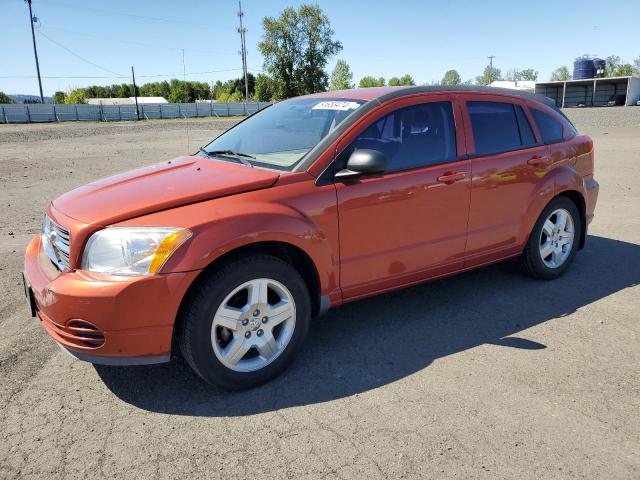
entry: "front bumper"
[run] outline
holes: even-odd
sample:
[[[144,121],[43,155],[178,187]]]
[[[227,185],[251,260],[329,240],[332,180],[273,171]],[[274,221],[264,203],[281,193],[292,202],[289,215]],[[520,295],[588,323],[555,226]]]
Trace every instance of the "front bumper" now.
[[[128,277],[92,274],[84,271],[58,271],[41,249],[40,236],[36,236],[27,247],[24,264],[24,273],[33,296],[35,312],[48,334],[64,349],[75,357],[92,363],[116,365],[134,365],[163,362],[170,360],[173,329],[180,304],[188,288],[199,272],[170,273],[146,277]]]

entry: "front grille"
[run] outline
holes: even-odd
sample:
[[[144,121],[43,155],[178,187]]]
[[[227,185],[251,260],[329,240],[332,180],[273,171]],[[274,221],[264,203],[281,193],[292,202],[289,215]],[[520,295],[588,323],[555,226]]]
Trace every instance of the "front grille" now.
[[[44,216],[42,230],[42,244],[45,251],[52,262],[59,270],[63,270],[69,267],[70,243],[70,232],[66,229],[52,220],[46,215]]]

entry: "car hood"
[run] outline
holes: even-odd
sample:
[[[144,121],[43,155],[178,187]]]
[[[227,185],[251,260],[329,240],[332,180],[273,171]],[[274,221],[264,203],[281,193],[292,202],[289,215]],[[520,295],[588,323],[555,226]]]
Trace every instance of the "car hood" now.
[[[144,167],[96,181],[68,192],[53,201],[53,206],[63,214],[87,224],[97,224],[105,226],[131,218],[187,204],[269,187],[275,183],[279,176],[276,172],[228,162],[210,160],[198,157],[183,156],[171,161]]]

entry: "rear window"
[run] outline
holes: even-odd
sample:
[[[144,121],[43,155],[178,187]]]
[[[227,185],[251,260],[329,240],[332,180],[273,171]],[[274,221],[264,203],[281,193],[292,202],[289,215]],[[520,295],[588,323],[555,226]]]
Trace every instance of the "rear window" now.
[[[512,150],[522,147],[522,143],[515,110],[513,104],[498,102],[482,102],[470,101],[467,105],[472,125],[476,154],[481,155]]]
[[[531,112],[540,131],[544,143],[553,143],[561,141],[563,138],[563,127],[561,122],[552,116],[537,109],[531,107]]]

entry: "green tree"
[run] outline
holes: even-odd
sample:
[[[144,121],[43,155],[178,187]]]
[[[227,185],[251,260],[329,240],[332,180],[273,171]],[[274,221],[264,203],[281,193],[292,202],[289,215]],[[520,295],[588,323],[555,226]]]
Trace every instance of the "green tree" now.
[[[279,95],[285,98],[307,93],[313,93],[326,90],[329,78],[324,70],[329,59],[342,49],[342,44],[333,38],[335,33],[331,27],[329,19],[317,5],[302,4],[297,11],[292,6],[283,10],[278,18],[268,17],[263,18],[264,35],[258,47],[264,58],[264,68],[277,82],[280,89]]]
[[[533,81],[537,81],[538,77],[538,71],[528,68],[530,69],[525,69],[521,71],[520,72],[521,80]]]
[[[634,60],[633,71],[633,75],[638,76],[640,77],[640,57],[639,57]]]
[[[15,102],[12,98],[5,94],[4,92],[0,91],[0,104],[14,104]]]
[[[475,80],[477,85],[488,85],[492,82],[498,80],[502,80],[501,71],[499,68],[493,67],[487,65],[484,70],[482,76],[477,76]]]
[[[267,101],[277,100],[278,99],[277,95],[280,89],[275,80],[269,76],[264,74],[258,74],[255,80],[254,100],[262,102]]]
[[[411,76],[407,74],[399,78],[397,77],[393,77],[389,79],[388,84],[390,86],[406,86],[415,85],[415,81]]]
[[[147,97],[162,97],[168,99],[171,90],[170,85],[168,81],[164,81],[160,82],[152,82],[144,84],[139,88],[140,92],[140,96]]]
[[[606,57],[605,72],[605,77],[617,76],[616,73],[621,65],[621,58],[615,55],[611,55]]]
[[[385,79],[382,77],[376,78],[372,76],[365,76],[360,79],[359,84],[359,88],[378,87],[385,86]]]
[[[622,64],[618,65],[617,69],[613,72],[613,76],[629,76],[633,75],[633,65],[632,65],[628,63],[624,63],[626,64]]]
[[[353,74],[350,69],[349,64],[345,61],[341,59],[337,60],[335,68],[332,72],[329,86],[329,90],[342,90],[349,89],[353,88]]]
[[[515,68],[508,70],[505,76],[505,79],[511,81],[515,81],[522,80],[522,75],[521,73],[518,69]]]
[[[64,102],[65,95],[64,92],[60,91],[56,91],[53,96],[53,100],[55,104],[63,104]]]
[[[64,101],[65,104],[81,104],[86,103],[86,94],[84,89],[80,88],[76,88],[69,91],[65,94]]]
[[[193,100],[187,88],[186,82],[175,79],[170,81],[170,92],[167,100],[171,103],[188,103]]]
[[[459,85],[463,83],[459,74],[456,70],[452,69],[447,71],[441,81],[442,86],[443,85]]]
[[[213,92],[213,97],[222,102],[231,101],[244,101],[245,94],[244,77],[231,79],[223,83],[219,81],[214,85]],[[247,78],[249,89],[249,96],[250,98],[254,96],[256,80],[255,75],[248,73]],[[198,94],[196,86],[194,86],[192,95],[196,96]],[[226,100],[231,97],[238,98],[239,95],[240,100]]]
[[[412,86],[416,85],[414,80],[412,76],[408,74],[404,74],[400,79],[400,85],[403,86]]]
[[[567,66],[562,66],[553,71],[550,78],[551,81],[565,81],[569,80],[573,77],[572,76]]]

